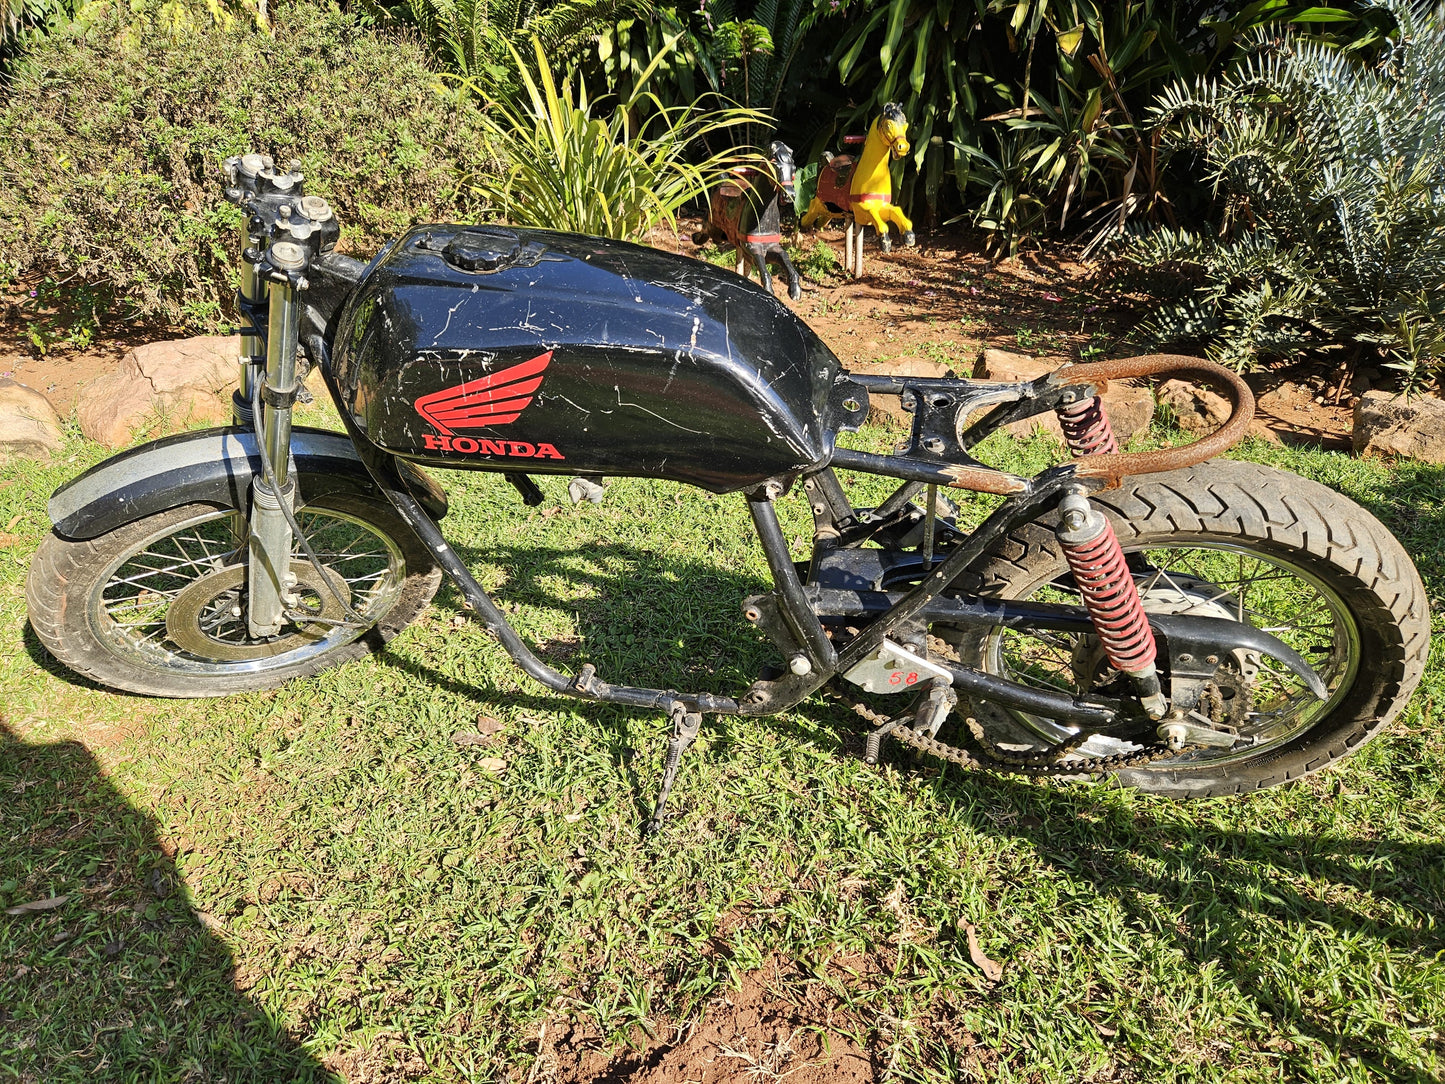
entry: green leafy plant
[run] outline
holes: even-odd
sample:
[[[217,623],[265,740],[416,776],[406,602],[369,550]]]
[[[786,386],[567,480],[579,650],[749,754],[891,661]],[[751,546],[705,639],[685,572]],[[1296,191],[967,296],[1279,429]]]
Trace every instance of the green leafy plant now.
[[[68,24],[86,0],[0,0],[0,79],[4,78],[11,63],[32,44]]]
[[[517,70],[525,92],[518,103],[492,102],[482,121],[505,164],[498,174],[477,178],[472,186],[499,213],[514,223],[619,238],[639,238],[662,222],[675,230],[677,210],[703,194],[739,164],[762,162],[756,155],[721,150],[694,163],[689,154],[707,136],[743,125],[769,123],[766,115],[754,110],[731,108],[709,111],[664,106],[644,90],[599,117],[580,80],[568,74],[559,85],[548,64],[542,42],[533,42],[538,67],[536,78],[517,60]],[[652,107],[645,121],[634,121],[634,105],[645,97]],[[641,82],[644,86],[651,70],[645,70]]]
[[[607,92],[625,101],[640,84],[640,73],[658,63],[647,82],[659,101],[672,105],[694,103],[699,97],[711,97],[719,103],[761,109],[776,118],[782,105],[795,106],[826,69],[832,42],[810,31],[828,5],[810,0],[711,0],[692,9],[660,7],[646,20],[621,20],[599,35],[595,62],[589,61],[585,76],[598,97]],[[793,113],[788,131],[792,144],[801,148],[821,121],[818,116]],[[736,142],[761,146],[771,133],[753,128],[729,131]]]
[[[691,102],[720,87],[720,78],[709,47],[707,24],[700,14],[673,7],[656,8],[648,17],[629,16],[615,21],[597,33],[595,53],[587,57],[584,69],[588,87],[595,88],[595,96],[612,93],[622,100],[632,99],[644,72],[648,72],[648,86],[659,100],[671,105]]]
[[[7,166],[0,196],[0,275],[33,284],[48,276],[73,291],[84,287],[111,304],[109,318],[128,315],[202,330],[223,325],[233,294],[238,212],[223,200],[216,172],[224,156],[256,149],[301,161],[311,191],[326,196],[336,208],[346,249],[368,253],[412,223],[470,215],[480,204],[458,177],[483,174],[490,164],[477,107],[440,89],[417,44],[365,29],[352,17],[314,5],[290,5],[277,10],[273,34],[240,20],[199,33],[112,8],[78,20],[71,29],[38,42],[16,65],[8,96],[0,106],[0,154]]]
[[[1173,218],[1157,148],[1139,118],[1160,87],[1169,79],[1193,77],[1224,62],[1250,27],[1294,21],[1349,27],[1348,33],[1367,37],[1368,27],[1348,11],[1278,0],[1228,6],[1202,0],[1174,3],[1152,0],[1115,4],[1086,0],[855,0],[840,9],[849,17],[836,52],[837,72],[856,104],[839,117],[845,129],[859,131],[886,101],[899,101],[910,121],[911,167],[894,185],[901,201],[917,204],[918,195],[931,211],[962,203],[966,217],[991,235],[993,248],[1013,252],[1043,231],[1080,223],[1085,212],[1094,213],[1092,232],[1111,236],[1130,218]]]
[[[1135,237],[1121,254],[1134,267],[1173,274],[1182,294],[1145,325],[1157,340],[1206,340],[1213,356],[1240,369],[1299,348],[1345,347],[1384,355],[1416,384],[1445,357],[1445,144],[1445,8],[1381,0],[1399,24],[1382,57],[1370,63],[1300,37],[1257,38],[1251,55],[1222,79],[1176,84],[1163,93],[1152,115],[1175,153],[1186,151],[1202,162],[1221,204],[1222,229],[1208,233],[1162,228]]]
[[[101,323],[106,306],[103,293],[84,283],[66,284],[47,276],[43,278],[22,295],[18,308],[26,327],[27,338],[36,352],[43,355],[57,344],[81,348],[90,345]]]
[[[578,56],[608,26],[627,10],[648,10],[647,0],[504,0],[499,4],[483,0],[402,0],[392,5],[379,0],[361,0],[361,10],[387,26],[414,28],[434,61],[452,73],[468,77],[488,95],[512,96],[521,90],[512,62],[533,38],[542,43],[553,66]]]
[[[796,245],[788,246],[789,255],[800,274],[814,281],[825,280],[841,270],[841,261],[833,248],[820,240],[814,240],[810,246]]]

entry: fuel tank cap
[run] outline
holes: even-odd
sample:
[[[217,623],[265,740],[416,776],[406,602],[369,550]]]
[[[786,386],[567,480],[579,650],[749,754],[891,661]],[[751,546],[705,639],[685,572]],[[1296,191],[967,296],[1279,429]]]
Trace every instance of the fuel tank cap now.
[[[442,256],[446,263],[460,270],[479,273],[496,271],[513,265],[521,254],[522,242],[517,233],[498,227],[476,227],[460,231],[443,247]]]

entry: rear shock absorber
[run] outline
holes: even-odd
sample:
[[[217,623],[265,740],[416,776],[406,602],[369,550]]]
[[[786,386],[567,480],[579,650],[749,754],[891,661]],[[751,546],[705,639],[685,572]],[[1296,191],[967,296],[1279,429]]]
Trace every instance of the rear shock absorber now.
[[[1116,535],[1106,516],[1093,507],[1081,487],[1070,490],[1060,503],[1061,521],[1055,532],[1110,665],[1132,678],[1142,703],[1151,718],[1161,718],[1167,709],[1155,666],[1157,647],[1137,588]]]
[[[1056,411],[1065,439],[1074,457],[1097,454],[1113,454],[1120,450],[1100,397],[1093,396],[1067,405],[1059,406]]]

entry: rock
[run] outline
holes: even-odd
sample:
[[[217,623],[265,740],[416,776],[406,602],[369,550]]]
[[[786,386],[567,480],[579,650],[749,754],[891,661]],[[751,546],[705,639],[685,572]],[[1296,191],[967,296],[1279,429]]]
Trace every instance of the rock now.
[[[1208,433],[1217,429],[1228,420],[1232,412],[1230,401],[1214,392],[1184,380],[1172,379],[1163,382],[1160,386],[1158,396],[1160,404],[1166,405],[1171,409],[1180,428],[1190,432]]]
[[[1148,428],[1152,420],[1155,406],[1153,397],[1148,390],[1122,381],[1110,382],[1102,397],[1112,430],[1121,445],[1137,433]],[[1062,366],[1065,361],[1048,358],[1035,358],[989,347],[981,356],[974,372],[980,378],[1004,381],[1032,381]],[[1042,430],[1063,444],[1063,433],[1055,413],[1049,412],[1009,424],[1006,429],[1017,438],[1026,438],[1036,430]]]
[[[1283,445],[1283,439],[1267,423],[1257,418],[1252,421],[1248,430],[1249,435],[1272,444]]]
[[[980,356],[973,372],[976,378],[1000,381],[1031,381],[1056,369],[1066,363],[1061,360],[1034,357],[996,348],[986,348]]]
[[[127,353],[119,369],[92,381],[81,393],[76,412],[85,437],[116,447],[130,442],[137,430],[148,432],[203,421],[224,422],[230,418],[229,403],[219,394],[236,384],[239,347],[236,337],[204,336],[143,345]]]
[[[46,458],[63,447],[64,437],[59,417],[43,394],[10,378],[0,378],[0,463],[15,458]]]
[[[1355,404],[1352,443],[1356,454],[1411,458],[1433,464],[1445,464],[1445,402],[1432,396],[1418,395],[1408,399],[1386,391],[1368,391]]]
[[[945,364],[905,355],[888,361],[863,363],[853,366],[850,371],[864,375],[899,375],[923,378],[951,378],[956,375],[955,371]],[[876,395],[870,399],[869,420],[876,424],[897,424],[906,427],[912,427],[912,414],[903,410],[899,399],[892,396]]]
[[[1155,414],[1155,399],[1150,390],[1124,381],[1113,381],[1101,396],[1113,430],[1121,445],[1137,434],[1148,430]]]

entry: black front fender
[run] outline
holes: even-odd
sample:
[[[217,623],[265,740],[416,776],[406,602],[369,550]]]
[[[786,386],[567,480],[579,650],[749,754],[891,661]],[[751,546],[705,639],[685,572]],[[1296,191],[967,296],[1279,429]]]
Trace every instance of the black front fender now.
[[[49,501],[49,513],[56,534],[73,541],[94,538],[146,516],[191,503],[209,503],[221,507],[248,508],[251,479],[262,470],[255,432],[249,429],[230,427],[170,436],[121,453],[101,463],[56,490]],[[299,426],[291,432],[291,474],[298,479],[300,503],[333,493],[349,493],[386,503],[388,498],[376,487],[346,435]],[[408,463],[393,460],[400,479],[434,519],[440,519],[447,511],[446,495],[430,478]]]

